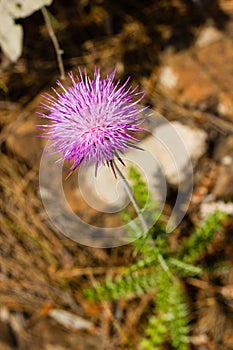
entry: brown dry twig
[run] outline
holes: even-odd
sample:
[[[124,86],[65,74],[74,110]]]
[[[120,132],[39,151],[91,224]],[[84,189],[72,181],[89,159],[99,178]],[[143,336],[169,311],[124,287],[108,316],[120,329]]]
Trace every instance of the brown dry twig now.
[[[41,9],[49,35],[53,43],[54,47],[57,57],[58,64],[60,72],[60,79],[63,80],[65,79],[65,73],[64,66],[62,58],[63,50],[61,50],[56,36],[54,31],[47,11],[45,7],[42,7]]]

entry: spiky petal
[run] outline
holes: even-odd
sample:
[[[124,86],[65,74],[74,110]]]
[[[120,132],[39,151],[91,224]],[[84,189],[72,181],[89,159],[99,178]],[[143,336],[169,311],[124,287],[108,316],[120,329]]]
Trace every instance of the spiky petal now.
[[[113,159],[120,158],[119,153],[124,154],[128,148],[137,148],[135,143],[138,141],[132,134],[141,130],[140,125],[142,121],[141,117],[141,113],[144,108],[139,108],[137,105],[143,97],[143,92],[138,92],[130,86],[126,89],[129,79],[122,85],[118,82],[114,84],[115,71],[107,75],[106,78],[101,78],[100,69],[96,67],[92,81],[88,76],[86,70],[82,73],[79,69],[79,75],[75,78],[70,71],[71,86],[66,89],[60,81],[56,83],[61,89],[61,93],[54,89],[54,95],[47,93],[44,96],[45,101],[42,106],[48,113],[39,113],[44,118],[48,118],[51,122],[47,125],[40,125],[44,131],[43,135],[51,140],[54,151],[61,154],[61,160],[73,161],[71,172],[75,169],[82,163],[87,166],[91,163],[95,163],[97,172],[99,165],[109,165],[113,168]]]

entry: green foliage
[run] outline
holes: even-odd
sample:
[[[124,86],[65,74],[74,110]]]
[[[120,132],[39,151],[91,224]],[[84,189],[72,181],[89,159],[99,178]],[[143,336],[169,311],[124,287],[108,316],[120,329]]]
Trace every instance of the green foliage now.
[[[152,315],[149,320],[149,325],[146,331],[148,338],[143,338],[140,345],[142,349],[147,350],[160,350],[162,345],[164,344],[164,340],[168,331],[167,322],[164,318],[164,317],[160,315],[159,317],[154,315]]]
[[[189,277],[193,276],[198,275],[202,272],[201,268],[192,264],[188,264],[176,258],[171,257],[171,258],[168,259],[168,263],[174,273],[183,277]]]
[[[146,270],[145,272],[139,270],[131,273],[127,272],[121,276],[119,276],[114,280],[107,279],[102,283],[97,285],[95,289],[86,289],[84,292],[85,296],[93,300],[112,300],[121,298],[126,297],[131,297],[132,295],[139,296],[155,288],[156,284],[156,281],[154,277],[155,274],[153,270],[152,271]]]
[[[0,79],[0,89],[3,93],[7,100],[8,98],[9,100],[9,90],[7,86],[4,82],[4,81]]]
[[[130,266],[125,268],[124,272],[112,279],[107,279],[101,283],[97,284],[94,289],[89,288],[85,290],[85,294],[88,298],[96,300],[110,300],[135,296],[139,296],[152,290],[155,292],[154,307],[152,314],[148,321],[148,325],[145,330],[145,338],[143,338],[140,345],[143,350],[161,350],[164,344],[169,343],[177,350],[189,350],[189,329],[188,325],[189,321],[187,307],[186,296],[183,284],[182,279],[188,276],[195,276],[201,274],[201,267],[195,265],[197,260],[202,252],[207,248],[214,236],[221,226],[221,222],[226,216],[223,212],[218,212],[208,217],[202,222],[198,226],[191,235],[182,245],[179,252],[173,252],[170,247],[168,238],[164,228],[163,218],[156,212],[156,204],[153,202],[148,194],[147,188],[140,175],[135,168],[131,168],[129,177],[132,182],[132,187],[134,195],[141,208],[147,207],[153,210],[153,218],[156,223],[147,235],[134,241],[135,250],[135,254],[137,261]],[[134,224],[132,227],[131,237],[138,229],[137,236],[141,229]],[[130,212],[124,212],[124,216],[127,220],[132,218]]]
[[[132,182],[132,190],[134,194],[136,200],[140,208],[144,208],[148,200],[149,195],[146,183],[143,180],[140,173],[138,172],[136,168],[132,167],[130,167],[129,172],[129,180],[133,181]]]
[[[189,340],[188,333],[189,335],[188,318],[188,313],[187,309],[186,296],[182,288],[182,286],[178,281],[170,286],[169,303],[169,311],[171,314],[169,325],[170,327],[171,343],[175,349],[184,350],[189,348],[188,344]]]
[[[180,350],[188,350],[188,337],[189,329],[187,325],[188,321],[187,314],[187,308],[185,299],[185,295],[182,289],[180,282],[174,277],[171,279],[164,270],[159,270],[156,277],[157,282],[156,305],[154,310],[154,314],[150,317],[148,326],[146,329],[147,338],[144,338],[141,342],[141,346],[143,350],[161,349],[161,345],[166,341],[170,341],[174,348]]]
[[[199,224],[190,237],[184,244],[182,247],[182,251],[179,257],[179,259],[183,261],[191,264],[195,262],[202,252],[206,249],[213,238],[216,232],[220,229],[222,221],[228,216],[223,212],[217,210],[214,215],[209,215],[206,219]]]

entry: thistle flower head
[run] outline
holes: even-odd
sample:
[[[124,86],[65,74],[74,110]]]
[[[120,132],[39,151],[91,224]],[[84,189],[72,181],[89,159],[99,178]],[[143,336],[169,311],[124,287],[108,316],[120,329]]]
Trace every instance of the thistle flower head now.
[[[128,148],[138,148],[135,143],[138,141],[132,134],[141,130],[140,125],[142,121],[140,115],[142,111],[137,105],[143,96],[143,92],[138,92],[130,86],[126,88],[129,79],[122,85],[118,82],[114,84],[115,70],[102,79],[100,75],[100,68],[95,69],[93,80],[89,78],[85,70],[84,74],[79,69],[79,76],[75,77],[70,72],[71,86],[66,88],[58,80],[57,85],[61,88],[62,92],[53,89],[55,96],[47,93],[44,96],[45,101],[41,106],[47,110],[47,113],[39,113],[44,118],[48,118],[51,122],[47,125],[41,125],[41,128],[45,131],[43,135],[51,140],[54,151],[61,154],[61,160],[73,161],[71,172],[75,169],[82,163],[87,166],[91,163],[95,163],[97,172],[99,165],[110,165],[114,171],[113,161],[116,156],[120,160],[119,153],[124,154]]]

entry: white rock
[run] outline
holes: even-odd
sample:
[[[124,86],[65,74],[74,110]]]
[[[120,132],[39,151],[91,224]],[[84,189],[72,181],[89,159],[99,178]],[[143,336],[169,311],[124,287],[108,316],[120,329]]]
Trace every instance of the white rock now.
[[[152,150],[154,155],[158,158],[163,168],[166,177],[169,182],[174,185],[178,185],[179,182],[184,180],[188,174],[186,172],[187,165],[191,160],[194,166],[197,161],[204,153],[206,149],[206,142],[207,134],[202,130],[191,128],[175,121],[168,124],[165,124],[154,130],[154,134],[156,138],[156,143],[154,143],[154,139],[150,138],[147,142],[149,142],[148,147]],[[171,130],[174,128],[175,132]],[[160,140],[158,143],[157,139]]]
[[[57,309],[53,309],[49,312],[49,316],[56,320],[58,323],[62,325],[68,329],[77,330],[87,330],[93,328],[93,323],[74,314],[70,312],[63,310]]]
[[[175,87],[177,83],[178,79],[178,75],[176,74],[172,68],[173,67],[166,66],[164,67],[162,67],[160,72],[159,79],[159,83],[165,87],[166,88],[171,89]]]
[[[192,167],[204,153],[206,149],[206,133],[201,130],[192,128],[175,121],[175,122],[162,124],[152,131],[150,135],[140,142],[140,146],[144,150],[130,150],[122,158],[126,164],[126,168],[120,165],[118,166],[127,178],[130,165],[137,167],[140,171],[148,185],[149,192],[156,198],[156,201],[163,201],[166,197],[167,186],[165,181],[178,186],[181,182],[185,183],[192,181]],[[79,185],[85,199],[91,206],[100,211],[104,210],[110,213],[124,208],[129,202],[128,196],[125,190],[122,182],[119,178],[115,179],[111,171],[106,167],[101,168],[96,177],[94,176],[95,168],[93,164],[86,172],[80,174]]]
[[[215,42],[221,38],[222,37],[222,33],[214,27],[212,26],[207,26],[209,27],[205,27],[200,33],[197,39],[196,44],[199,47],[203,47],[210,44]]]
[[[233,203],[231,202],[226,203],[222,201],[218,201],[214,202],[205,202],[201,203],[200,208],[200,213],[202,218],[204,218],[208,215],[213,214],[218,210],[222,211],[228,214],[229,215],[233,215]]]
[[[221,160],[221,164],[226,165],[227,166],[232,164],[233,162],[233,157],[229,155],[224,156]]]

